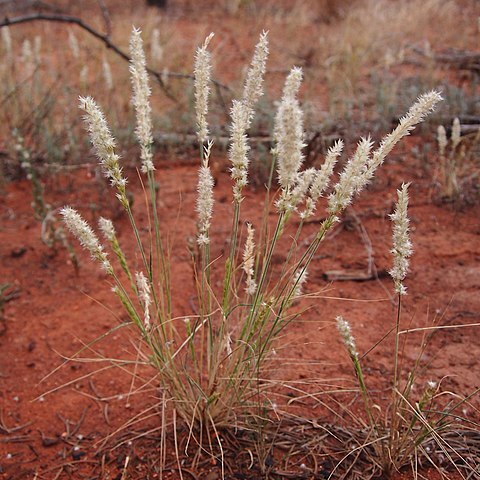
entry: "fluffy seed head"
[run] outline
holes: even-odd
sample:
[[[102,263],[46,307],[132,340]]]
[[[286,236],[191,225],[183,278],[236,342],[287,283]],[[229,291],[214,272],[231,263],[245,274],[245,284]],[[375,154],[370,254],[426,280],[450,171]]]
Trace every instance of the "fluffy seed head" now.
[[[131,80],[133,93],[132,100],[135,109],[136,117],[136,127],[135,132],[141,148],[142,172],[146,173],[154,170],[152,150],[153,139],[152,130],[151,109],[149,99],[151,92],[146,66],[146,62],[140,30],[133,27],[130,39],[130,56],[131,54],[130,68]]]
[[[122,170],[119,164],[119,156],[114,152],[115,141],[111,133],[103,113],[91,97],[80,97],[80,108],[86,112],[84,119],[94,150],[103,168],[105,176],[109,179],[112,185],[119,190],[120,194],[125,194],[126,180],[122,175]]]
[[[250,149],[247,139],[246,133],[248,121],[248,111],[243,102],[234,100],[232,105],[231,114],[232,121],[230,129],[231,130],[230,143],[228,154],[230,160],[232,164],[230,171],[234,182],[233,191],[235,201],[239,202],[243,199],[241,195],[242,189],[248,184],[248,168],[249,162],[248,153]]]
[[[328,205],[328,212],[332,214],[336,215],[344,209],[351,203],[353,196],[361,190],[365,186],[368,181],[366,173],[366,166],[373,143],[369,137],[360,141],[352,158],[347,163],[341,174],[338,182],[335,186],[334,192],[330,195]]]
[[[69,206],[62,208],[60,212],[67,227],[78,240],[83,247],[90,252],[92,258],[100,262],[104,270],[109,274],[113,273],[112,267],[103,248],[94,232],[88,224],[80,215],[77,211]]]
[[[144,311],[144,326],[147,331],[151,329],[150,312],[150,307],[152,303],[151,290],[150,285],[148,281],[143,272],[136,272],[135,276],[138,292],[139,299]]]
[[[194,68],[194,74],[195,104],[197,124],[197,133],[200,144],[208,141],[208,126],[206,118],[208,111],[208,99],[210,91],[211,63],[211,55],[207,48],[214,34],[212,32],[205,40],[202,46],[197,49],[195,57]]]
[[[286,189],[282,190],[280,197],[276,203],[277,208],[281,212],[289,213],[296,210],[298,206],[304,201],[313,181],[315,177],[315,168],[311,168],[297,174],[297,181],[295,185],[292,189]]]
[[[277,169],[279,181],[282,189],[292,188],[297,180],[297,176],[304,159],[302,152],[304,145],[303,114],[296,96],[300,87],[302,78],[302,69],[294,67],[288,76],[284,87],[282,99],[275,118],[274,137],[276,145],[274,149],[274,153],[277,157],[278,168]]]
[[[196,210],[198,214],[198,233],[197,242],[201,245],[205,245],[209,243],[208,231],[210,227],[214,201],[213,196],[213,192],[214,180],[209,166],[208,165],[208,160],[210,153],[211,143],[205,148],[205,159],[204,163],[199,170],[197,191],[198,193],[196,206]]]
[[[103,217],[100,217],[98,223],[99,228],[102,233],[106,239],[110,242],[114,241],[116,237],[116,234],[114,226],[111,220]]]
[[[379,146],[372,155],[367,167],[366,176],[367,182],[371,179],[376,169],[380,166],[396,144],[404,137],[410,134],[416,125],[424,120],[426,116],[434,110],[437,103],[443,99],[439,92],[433,90],[420,96],[406,114],[401,118],[397,127],[389,134],[384,137]]]
[[[257,287],[256,283],[253,278],[254,274],[255,253],[254,252],[255,247],[254,238],[254,230],[251,224],[249,222],[247,225],[247,237],[243,254],[243,269],[246,275],[246,285],[245,290],[248,295],[254,295]]]
[[[309,190],[309,197],[306,201],[306,208],[301,214],[301,218],[307,218],[313,214],[315,210],[317,201],[328,187],[334,168],[343,149],[344,144],[342,140],[338,140],[328,151],[324,162],[321,167],[320,170],[316,171]]]
[[[460,142],[461,138],[461,127],[460,122],[458,117],[457,117],[453,120],[451,136],[452,145],[452,149],[456,149],[456,148]]]
[[[439,150],[440,155],[444,157],[446,149],[448,143],[447,138],[446,131],[443,125],[439,125],[437,129],[437,139]]]
[[[393,247],[391,251],[394,262],[393,267],[389,272],[394,281],[395,287],[395,291],[400,295],[406,295],[406,288],[402,283],[408,271],[409,263],[409,258],[413,251],[409,235],[408,202],[408,184],[403,184],[400,190],[397,191],[398,199],[394,213],[390,215],[393,225]]]
[[[355,359],[358,359],[358,353],[356,349],[355,340],[351,332],[351,328],[348,322],[340,316],[336,316],[336,324],[337,328],[348,351],[350,356]]]
[[[320,169],[317,173],[314,181],[311,186],[310,193],[311,196],[315,201],[319,199],[329,184],[330,178],[333,173],[334,168],[337,162],[338,158],[341,154],[345,143],[341,140],[338,140],[333,146],[329,148],[325,160]]]
[[[369,182],[373,176],[376,170],[383,162],[386,157],[400,140],[411,132],[415,126],[423,120],[434,109],[436,105],[442,98],[440,94],[435,91],[421,95],[407,113],[400,121],[398,126],[389,134],[385,136],[381,142],[379,147],[370,156],[370,152],[373,145],[370,139],[364,139],[360,142],[356,151],[353,157],[347,164],[341,175],[334,192],[329,199],[328,211],[332,214],[336,214],[345,208],[351,202],[354,195],[362,190]]]
[[[263,82],[266,69],[266,62],[268,55],[268,32],[263,31],[260,37],[259,42],[257,43],[252,61],[246,77],[242,101],[249,112],[249,116],[253,114],[253,109],[258,100],[263,94]]]
[[[250,149],[246,134],[254,115],[254,107],[260,97],[263,93],[263,81],[266,68],[266,61],[268,54],[268,46],[267,33],[263,32],[257,45],[250,67],[247,73],[242,100],[234,100],[232,105],[231,114],[232,121],[230,129],[231,133],[229,151],[229,158],[232,164],[231,171],[231,175],[234,182],[233,189],[234,200],[239,203],[242,201],[242,189],[248,184],[248,168],[249,162],[248,153]]]
[[[303,70],[299,67],[293,67],[290,72],[286,79],[283,91],[283,98],[290,98],[292,99],[297,97],[303,78]]]
[[[308,274],[307,270],[303,267],[300,268],[300,269],[295,272],[293,280],[293,287],[294,289],[292,295],[292,300],[301,296],[303,292],[303,286],[307,280],[308,276]]]
[[[437,382],[431,380],[426,382],[427,388],[431,390],[435,390],[437,388],[438,384]]]

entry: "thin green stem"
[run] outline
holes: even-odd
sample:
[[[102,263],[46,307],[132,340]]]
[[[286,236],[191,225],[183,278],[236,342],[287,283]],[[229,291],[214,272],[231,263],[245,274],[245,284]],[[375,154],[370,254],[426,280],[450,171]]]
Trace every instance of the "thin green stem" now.
[[[399,435],[398,426],[399,419],[398,410],[398,404],[399,362],[398,364],[399,356],[399,336],[401,312],[401,294],[398,294],[397,313],[396,318],[395,331],[394,362],[394,366],[392,390],[392,400],[391,417],[389,433],[390,436],[389,441],[389,448],[390,456],[393,460],[396,456],[392,451],[395,444],[395,436]]]
[[[158,213],[157,208],[157,199],[155,183],[155,179],[153,171],[149,170],[147,174],[152,210],[153,221],[155,234],[155,243],[158,266],[160,271],[160,263],[163,276],[161,284],[164,294],[161,299],[163,306],[163,302],[165,299],[167,304],[166,309],[162,316],[167,319],[171,318],[171,306],[170,283],[169,263],[164,250],[160,230]]]
[[[234,204],[232,226],[231,230],[232,232],[230,240],[230,252],[225,267],[225,274],[223,292],[222,308],[224,313],[224,318],[228,308],[230,299],[231,285],[230,286],[233,271],[235,271],[235,259],[238,242],[238,227],[240,215],[240,202],[234,199]]]

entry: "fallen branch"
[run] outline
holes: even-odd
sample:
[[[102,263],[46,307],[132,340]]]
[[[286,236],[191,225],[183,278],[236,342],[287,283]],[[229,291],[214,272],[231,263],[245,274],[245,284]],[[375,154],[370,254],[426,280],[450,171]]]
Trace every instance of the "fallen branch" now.
[[[160,133],[154,136],[154,143],[159,146],[191,146],[196,148],[198,145],[198,135],[191,133]],[[320,154],[317,142],[321,135],[320,131],[307,132],[306,139],[306,144],[305,151],[307,152],[306,157],[314,159]],[[268,133],[260,131],[256,131],[251,133],[248,138],[249,143],[255,146],[261,145],[269,150],[273,144],[273,137]],[[216,145],[222,148],[227,148],[231,140],[230,136],[224,135],[212,135],[212,139]],[[338,139],[338,135],[335,134],[331,135],[324,135],[322,140],[329,144]]]
[[[432,59],[436,62],[443,63],[455,68],[480,72],[480,53],[460,50],[453,50],[442,53],[434,53],[430,51],[421,49],[421,48],[415,46],[411,49],[417,54],[427,58]]]
[[[166,133],[161,133],[154,136],[154,143],[160,146],[176,146],[176,145],[197,147],[198,143],[198,136],[194,134]],[[273,140],[271,136],[259,134],[249,137],[249,142],[256,145],[261,144],[270,145]],[[229,136],[213,135],[212,139],[216,145],[222,148],[227,148],[231,140]]]
[[[374,272],[363,269],[361,270],[333,270],[324,272],[323,275],[324,280],[329,281],[349,281],[362,282],[374,280],[378,280],[380,278],[384,278],[388,277],[388,272],[385,270],[376,271]]]

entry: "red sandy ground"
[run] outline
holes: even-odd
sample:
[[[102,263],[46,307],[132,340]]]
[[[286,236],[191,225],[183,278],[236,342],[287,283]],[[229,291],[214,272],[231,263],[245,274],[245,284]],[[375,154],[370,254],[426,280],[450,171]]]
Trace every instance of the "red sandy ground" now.
[[[110,330],[117,322],[109,308],[121,318],[124,314],[112,298],[107,280],[75,243],[82,267],[76,276],[64,250],[55,255],[40,240],[40,225],[32,218],[30,186],[25,180],[6,185],[0,208],[0,255],[1,283],[10,282],[19,294],[5,305],[0,343],[1,347],[0,373],[1,389],[0,464],[3,478],[119,478],[127,454],[131,458],[127,478],[145,478],[146,464],[159,457],[153,443],[137,440],[104,456],[95,456],[103,441],[137,413],[157,402],[155,388],[127,398],[132,382],[130,374],[116,367],[82,380],[83,376],[110,363],[69,362],[52,374],[53,370],[85,344]],[[480,230],[478,205],[455,208],[434,201],[430,174],[407,152],[419,138],[413,138],[395,151],[368,191],[364,192],[321,248],[311,267],[306,293],[321,291],[324,298],[302,301],[300,307],[311,307],[300,319],[289,326],[278,346],[279,366],[271,376],[283,380],[318,379],[318,385],[309,391],[329,390],[329,385],[353,385],[352,369],[333,323],[339,313],[351,322],[360,352],[366,352],[391,328],[394,318],[389,277],[365,282],[343,281],[329,283],[322,275],[329,270],[364,270],[367,254],[358,226],[362,224],[372,244],[373,257],[378,273],[390,268],[390,214],[396,189],[402,181],[412,181],[410,213],[415,250],[407,283],[409,293],[404,304],[402,328],[435,325],[450,326],[480,322]],[[165,231],[176,232],[173,256],[175,290],[174,304],[176,315],[189,315],[193,297],[192,274],[185,240],[194,233],[194,207],[197,166],[193,163],[181,166],[166,163],[159,170],[161,200],[161,224]],[[442,389],[466,396],[478,387],[480,342],[477,327],[436,330],[421,361],[426,370],[420,374],[419,391],[426,380],[442,381]],[[99,214],[115,216],[119,237],[128,250],[133,244],[126,218],[119,214],[109,187],[93,179],[91,173],[81,169],[74,176],[48,179],[46,196],[53,205],[69,204],[78,208],[92,224]],[[368,383],[377,390],[379,398],[386,398],[392,363],[392,338],[386,339],[364,359]],[[231,222],[230,179],[224,174],[217,175],[215,217],[212,233],[215,252],[220,254]],[[136,340],[118,330],[94,347],[96,352],[84,352],[84,358],[126,358]],[[319,398],[297,402],[306,417],[331,422]],[[244,204],[243,219],[257,219],[263,193],[249,190]],[[156,416],[117,434],[112,445],[129,440],[142,428],[157,428],[161,420]],[[422,337],[412,334],[404,356],[404,368],[412,367]],[[141,193],[134,171],[129,174],[135,199],[134,207],[140,218],[144,216]],[[463,413],[468,418],[478,417],[474,410],[480,403],[477,395]],[[305,236],[313,234],[318,224],[308,224]],[[198,472],[198,478],[216,478]],[[301,394],[292,389],[292,399]],[[101,467],[102,459],[109,466]],[[52,394],[46,392],[62,387]]]

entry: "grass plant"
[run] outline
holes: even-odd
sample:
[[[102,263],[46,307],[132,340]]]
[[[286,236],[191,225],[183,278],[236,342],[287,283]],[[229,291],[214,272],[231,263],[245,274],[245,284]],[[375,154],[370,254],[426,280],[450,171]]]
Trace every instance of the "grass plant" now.
[[[135,133],[140,146],[141,169],[148,207],[148,234],[144,239],[127,194],[127,184],[107,121],[100,108],[91,97],[80,98],[80,103],[93,147],[102,167],[130,221],[139,259],[134,268],[121,249],[112,221],[101,219],[99,226],[119,265],[114,266],[104,247],[92,229],[72,207],[64,207],[62,213],[66,225],[101,266],[113,283],[113,291],[124,307],[143,346],[144,358],[157,370],[160,386],[173,401],[175,415],[180,417],[198,437],[198,443],[212,445],[219,429],[226,425],[247,423],[259,406],[263,409],[269,404],[263,394],[262,375],[276,341],[283,329],[299,315],[292,306],[307,278],[308,267],[328,231],[338,222],[343,211],[370,181],[393,147],[433,110],[441,96],[434,91],[421,96],[391,133],[385,136],[376,149],[370,138],[362,139],[341,173],[328,198],[327,212],[314,237],[304,250],[298,248],[304,220],[314,215],[317,203],[328,187],[336,163],[344,147],[340,140],[329,150],[322,168],[302,170],[304,141],[303,116],[298,96],[303,76],[302,69],[294,67],[287,76],[275,120],[271,172],[278,177],[279,189],[275,193],[269,186],[265,199],[265,211],[275,210],[275,221],[270,223],[266,214],[261,225],[248,224],[246,238],[242,231],[243,190],[248,184],[249,150],[248,131],[255,113],[255,106],[263,93],[263,80],[268,52],[268,35],[261,35],[245,79],[242,98],[232,102],[231,113],[229,160],[232,183],[232,219],[228,252],[221,258],[214,257],[212,245],[219,240],[212,234],[211,228],[214,205],[214,184],[209,162],[214,142],[210,141],[208,120],[211,68],[211,55],[208,48],[213,36],[209,36],[195,54],[195,82],[196,118],[200,157],[197,192],[197,246],[193,251],[197,297],[195,309],[187,318],[178,318],[172,310],[171,244],[162,229],[152,145],[152,127],[149,101],[150,91],[140,31],[133,29],[130,42],[132,97],[137,120]],[[291,238],[285,263],[278,272],[272,261],[273,256],[284,244]],[[292,218],[298,214],[301,220],[296,232],[291,234]]]
[[[402,367],[405,346],[402,342],[402,335],[410,331],[401,329],[402,309],[403,299],[407,292],[403,282],[409,269],[409,258],[413,251],[409,235],[408,200],[408,185],[404,184],[398,192],[398,200],[394,213],[390,216],[393,223],[393,247],[391,251],[394,261],[390,274],[394,282],[394,288],[396,295],[396,316],[392,329],[394,345],[392,349],[391,396],[387,406],[380,405],[369,386],[362,368],[365,358],[359,355],[349,323],[341,317],[337,317],[337,327],[352,362],[366,416],[366,427],[365,452],[374,466],[373,471],[377,470],[387,478],[409,467],[416,479],[420,463],[439,469],[431,454],[436,449],[441,451],[446,462],[460,473],[459,466],[471,475],[475,475],[475,467],[469,458],[465,457],[450,444],[446,438],[453,433],[461,436],[463,432],[475,431],[476,425],[462,417],[461,411],[469,402],[469,398],[479,392],[476,389],[470,397],[462,398],[451,392],[443,391],[441,384],[435,381],[427,381],[418,394],[419,375],[421,368],[421,358],[428,344],[428,336],[424,336],[418,356],[413,367],[406,373]]]

